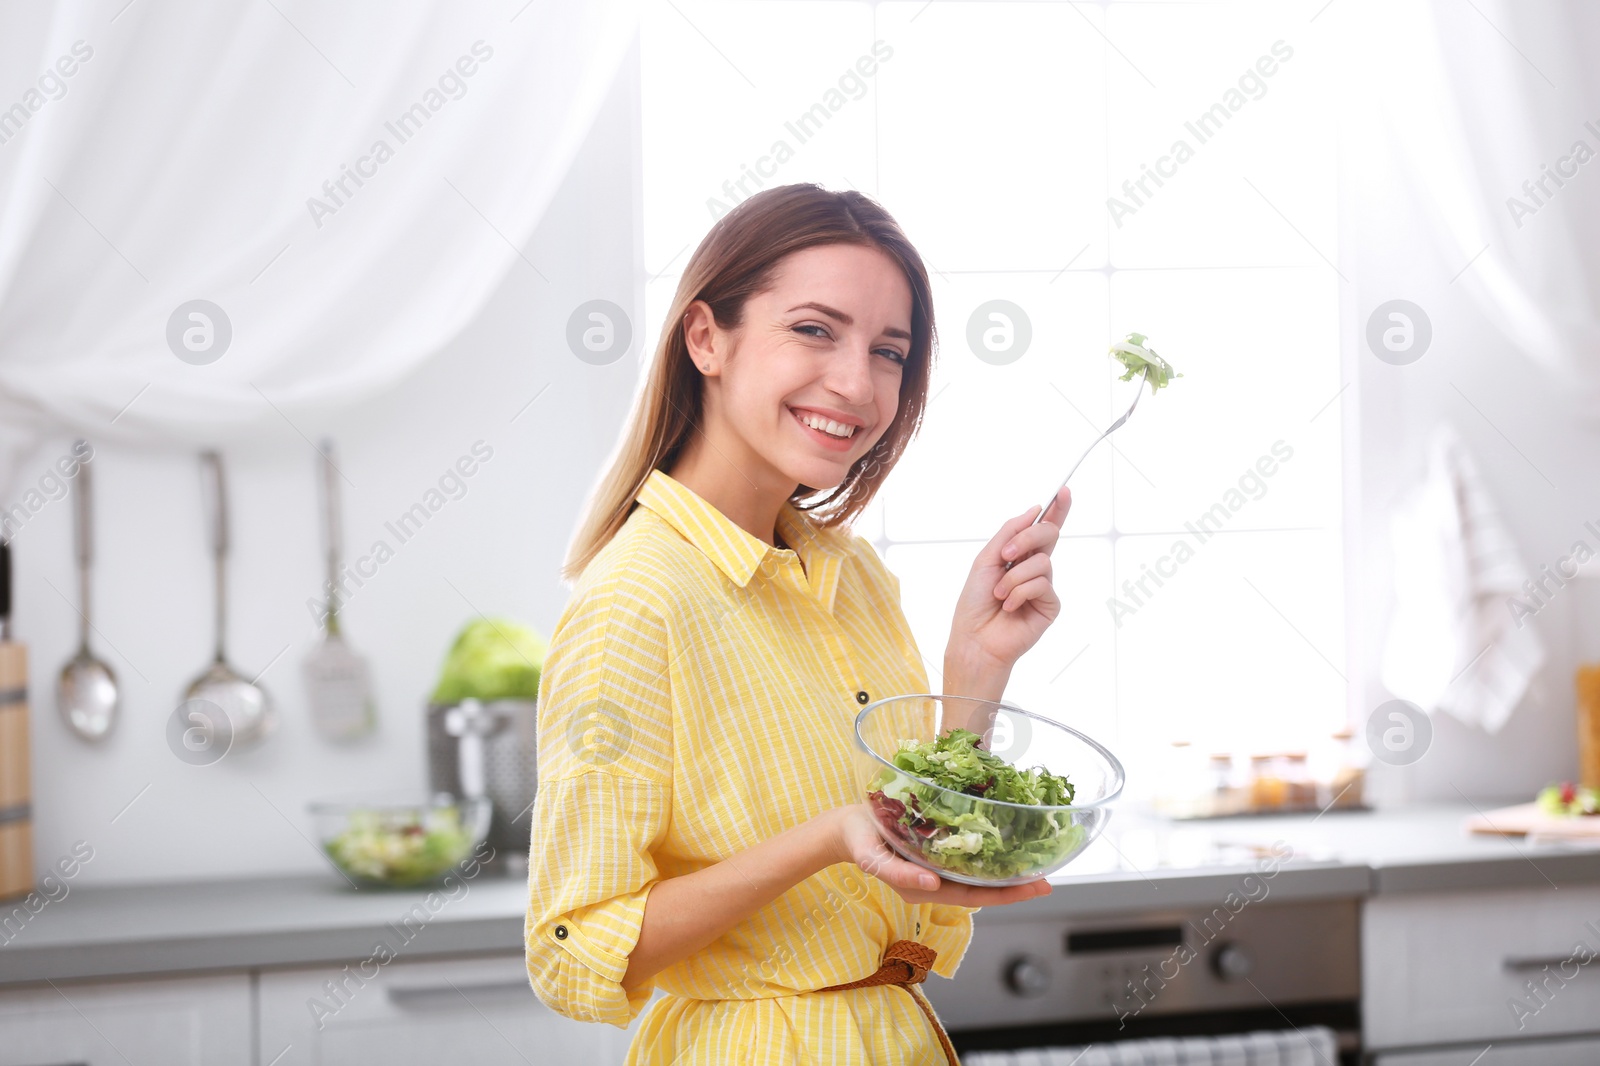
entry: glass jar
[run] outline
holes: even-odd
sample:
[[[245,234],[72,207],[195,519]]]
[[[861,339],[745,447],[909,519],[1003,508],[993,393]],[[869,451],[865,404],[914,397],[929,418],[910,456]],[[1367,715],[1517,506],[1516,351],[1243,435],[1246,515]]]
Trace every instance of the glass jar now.
[[[1283,758],[1284,775],[1286,787],[1285,805],[1291,809],[1305,811],[1317,809],[1318,804],[1316,784],[1310,773],[1307,752],[1289,752]]]
[[[1287,785],[1282,768],[1282,757],[1275,754],[1259,754],[1250,756],[1250,805],[1252,809],[1266,811],[1282,809],[1286,801]]]
[[[1227,753],[1214,753],[1208,757],[1207,778],[1209,801],[1209,814],[1214,816],[1238,813],[1245,807],[1246,797],[1236,778],[1233,755]]]
[[[1365,771],[1356,754],[1357,749],[1352,742],[1355,736],[1353,729],[1345,728],[1331,735],[1338,747],[1337,767],[1326,787],[1327,795],[1322,800],[1322,805],[1336,809],[1364,807],[1363,795]]]

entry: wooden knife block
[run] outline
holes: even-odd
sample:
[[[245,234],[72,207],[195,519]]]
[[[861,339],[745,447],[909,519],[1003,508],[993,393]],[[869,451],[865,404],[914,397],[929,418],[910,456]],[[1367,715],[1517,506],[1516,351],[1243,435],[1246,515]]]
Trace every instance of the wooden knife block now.
[[[1577,669],[1576,684],[1578,697],[1576,712],[1580,783],[1591,788],[1600,788],[1600,665],[1582,665]]]
[[[32,890],[34,879],[31,826],[31,790],[26,646],[13,642],[0,642],[0,899],[22,896]]]

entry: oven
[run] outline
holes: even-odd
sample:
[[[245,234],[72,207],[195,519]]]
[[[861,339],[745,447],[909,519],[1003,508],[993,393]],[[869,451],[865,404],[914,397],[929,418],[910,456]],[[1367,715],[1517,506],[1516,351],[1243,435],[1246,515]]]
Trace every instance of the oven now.
[[[1120,1063],[1218,1063],[1353,1066],[1360,1061],[1360,912],[1358,899],[1250,902],[1235,896],[1221,906],[1049,918],[1027,904],[979,911],[972,944],[953,979],[923,985],[966,1066]]]

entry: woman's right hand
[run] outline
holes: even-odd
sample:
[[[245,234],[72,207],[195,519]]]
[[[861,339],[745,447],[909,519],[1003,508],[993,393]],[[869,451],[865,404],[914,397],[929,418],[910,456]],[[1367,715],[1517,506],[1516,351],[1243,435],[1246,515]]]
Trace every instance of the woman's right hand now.
[[[871,808],[865,802],[837,808],[830,813],[835,835],[837,861],[848,861],[887,884],[909,903],[939,903],[973,907],[990,907],[1023,901],[1051,893],[1051,885],[1043,878],[1015,886],[1001,887],[977,887],[943,879],[924,868],[901,858],[884,841],[877,828]]]

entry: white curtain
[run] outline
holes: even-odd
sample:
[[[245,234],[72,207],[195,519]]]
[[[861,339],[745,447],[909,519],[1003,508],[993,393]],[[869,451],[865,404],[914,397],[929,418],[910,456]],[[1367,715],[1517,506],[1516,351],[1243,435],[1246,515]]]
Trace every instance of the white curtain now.
[[[1472,0],[1384,0],[1360,26],[1370,65],[1351,74],[1371,80],[1376,120],[1385,122],[1396,153],[1405,161],[1419,208],[1430,216],[1443,263],[1462,266],[1458,282],[1474,294],[1487,316],[1524,354],[1582,394],[1587,415],[1600,418],[1600,241],[1600,112],[1600,5],[1588,0]]]
[[[637,0],[321,4],[305,0],[99,0],[0,6],[0,291],[0,497],[20,456],[45,432],[187,444],[236,440],[284,418],[346,405],[384,389],[438,350],[471,320],[508,271],[525,271],[540,286],[561,264],[532,262],[523,251],[594,118],[637,28]]]

